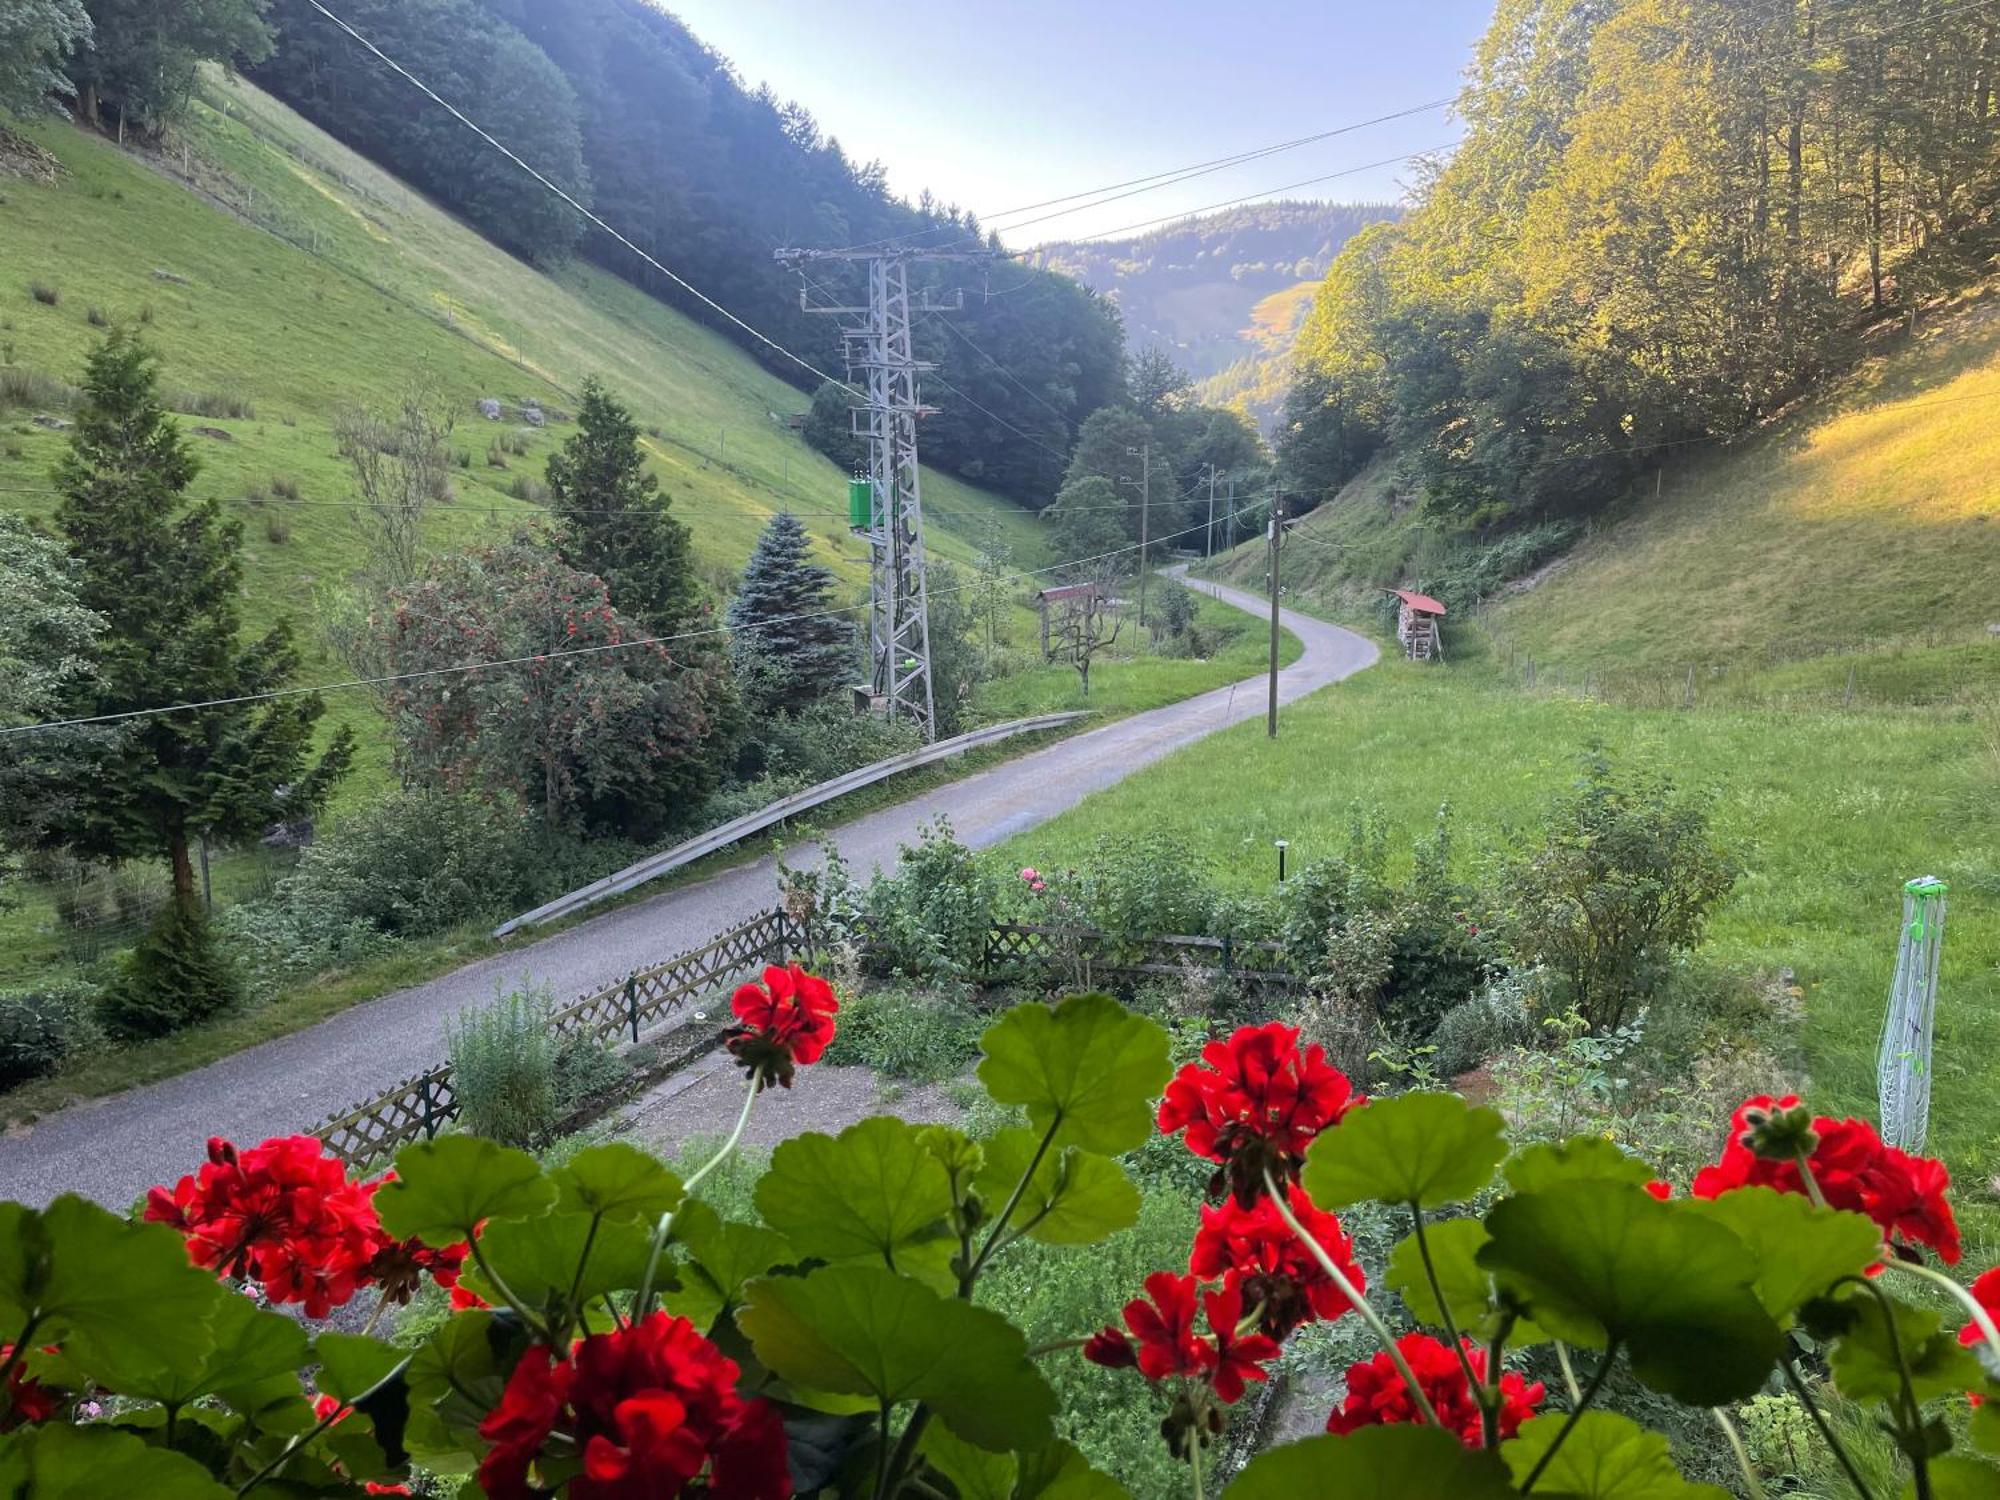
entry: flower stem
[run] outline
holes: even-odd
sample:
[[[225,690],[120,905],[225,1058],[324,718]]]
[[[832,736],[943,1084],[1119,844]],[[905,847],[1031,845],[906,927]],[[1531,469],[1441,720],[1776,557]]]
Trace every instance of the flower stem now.
[[[1392,1332],[1327,1252],[1295,1216],[1268,1170],[1265,1174],[1266,1187],[1283,1220],[1371,1329],[1403,1379],[1416,1407],[1432,1426],[1443,1426],[1436,1411],[1397,1344]]]
[[[1587,1409],[1600,1391],[1619,1352],[1619,1343],[1614,1339],[1608,1346],[1589,1383],[1571,1409],[1552,1443],[1533,1467],[1521,1487],[1522,1495],[1530,1493]]]
[[[1579,1404],[1582,1398],[1580,1389],[1566,1343],[1560,1340],[1555,1340],[1554,1345],[1566,1390],[1572,1405]]]
[[[972,1281],[995,1252],[997,1243],[1051,1146],[1063,1119],[1061,1112],[1057,1111],[1029,1163],[1001,1212],[996,1218],[978,1255],[961,1280],[961,1296],[968,1295]]]
[[[1915,1500],[1931,1500],[1932,1490],[1927,1451],[1923,1439],[1921,1406],[1916,1397],[1908,1358],[1894,1320],[1896,1304],[1870,1277],[1847,1277],[1842,1279],[1862,1286],[1876,1301],[1880,1310],[1901,1385],[1901,1399],[1896,1426],[1897,1436],[1910,1440],[1903,1447],[1912,1465]]]
[[[309,1431],[295,1437],[277,1454],[240,1486],[235,1493],[239,1499],[276,1474],[292,1456],[365,1402],[403,1376],[415,1358],[415,1351],[402,1359],[378,1381],[346,1403],[339,1403]]]
[[[1414,1234],[1429,1286],[1439,1311],[1439,1318],[1471,1392],[1475,1395],[1484,1416],[1488,1409],[1485,1384],[1476,1374],[1464,1346],[1464,1340],[1447,1302],[1428,1244],[1422,1213],[1417,1203],[1411,1202],[1409,1206],[1414,1228]]]
[[[684,1199],[735,1150],[740,1141],[759,1090],[757,1075],[753,1072],[747,1084],[744,1101],[731,1132],[717,1152],[682,1183]],[[647,1315],[651,1307],[659,1263],[665,1246],[669,1240],[675,1211],[670,1209],[662,1214],[656,1226],[644,1275],[633,1303],[632,1321],[636,1323]]]
[[[495,1292],[545,1344],[554,1344],[554,1335],[544,1322],[508,1285],[486,1257],[481,1248],[479,1236],[475,1232],[469,1238],[471,1256],[482,1275]]]
[[[1721,1407],[1711,1408],[1710,1414],[1722,1431],[1744,1477],[1750,1500],[1765,1500],[1765,1491],[1736,1425]]]
[[[1885,1266],[1929,1281],[1947,1292],[1964,1307],[1988,1344],[1996,1353],[2000,1355],[2000,1329],[1992,1315],[1970,1292],[1950,1277],[1928,1266],[1888,1256],[1883,1262]]]
[[[386,1287],[361,1331],[363,1337],[371,1335],[386,1311],[390,1300]]]
[[[1201,1456],[1203,1446],[1201,1434],[1198,1430],[1190,1434],[1189,1459],[1192,1482],[1193,1500],[1204,1500],[1204,1492]]]
[[[1815,1205],[1821,1208],[1829,1207],[1811,1168],[1808,1156],[1805,1152],[1801,1151],[1796,1154],[1796,1162],[1806,1194]]]
[[[1788,1352],[1780,1361],[1780,1366],[1793,1393],[1807,1412],[1812,1422],[1861,1500],[1874,1500],[1874,1495],[1862,1478],[1852,1458],[1841,1443],[1797,1372],[1792,1356]]]

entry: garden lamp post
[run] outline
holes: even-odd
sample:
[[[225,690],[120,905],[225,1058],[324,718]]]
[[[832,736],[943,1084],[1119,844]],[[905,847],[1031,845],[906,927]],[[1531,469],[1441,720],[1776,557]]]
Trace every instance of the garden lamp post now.
[[[1278,883],[1284,883],[1286,879],[1286,858],[1288,847],[1288,841],[1283,839],[1274,840],[1274,846],[1277,852],[1278,864]]]

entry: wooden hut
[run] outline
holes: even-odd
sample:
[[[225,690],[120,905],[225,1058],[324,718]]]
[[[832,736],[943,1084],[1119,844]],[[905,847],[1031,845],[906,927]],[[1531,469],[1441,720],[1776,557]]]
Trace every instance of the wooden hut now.
[[[1399,588],[1389,590],[1398,599],[1397,637],[1409,659],[1419,661],[1443,658],[1440,621],[1446,612],[1445,605],[1430,596]]]
[[[1059,628],[1075,610],[1088,607],[1102,591],[1099,583],[1092,581],[1054,587],[1039,591],[1037,598],[1041,646],[1045,660],[1052,660],[1052,623]]]

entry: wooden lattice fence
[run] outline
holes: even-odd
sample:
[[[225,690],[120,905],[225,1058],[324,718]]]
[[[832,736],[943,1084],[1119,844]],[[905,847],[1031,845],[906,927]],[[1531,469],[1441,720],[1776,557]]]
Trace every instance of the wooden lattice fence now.
[[[550,1025],[559,1034],[582,1033],[598,1041],[640,1042],[648,1032],[674,1029],[674,1014],[689,1002],[713,993],[767,962],[784,962],[795,944],[793,926],[782,911],[770,911],[718,936],[705,945],[628,976],[624,981],[582,997],[550,1015]],[[407,1080],[313,1129],[331,1153],[354,1167],[388,1156],[407,1142],[431,1137],[460,1114],[448,1062]],[[706,1033],[688,1050],[688,1059],[706,1050],[712,1040]]]

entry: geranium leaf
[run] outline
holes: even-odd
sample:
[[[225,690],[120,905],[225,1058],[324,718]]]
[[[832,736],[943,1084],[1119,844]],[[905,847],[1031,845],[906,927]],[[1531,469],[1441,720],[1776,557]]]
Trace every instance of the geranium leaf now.
[[[574,1285],[578,1302],[585,1302],[614,1290],[637,1290],[651,1249],[652,1226],[630,1219],[598,1219],[589,1212],[556,1213],[530,1220],[503,1220],[490,1223],[478,1241],[481,1257],[516,1296],[535,1309],[567,1301]],[[467,1263],[464,1278],[489,1303],[504,1301],[480,1265]]]
[[[198,1361],[214,1348],[208,1321],[220,1298],[227,1297],[212,1273],[191,1266],[183,1239],[165,1224],[133,1224],[76,1195],[63,1195],[39,1213],[17,1204],[0,1204],[0,1341],[9,1341],[35,1316],[35,1342],[62,1343],[84,1368],[135,1368],[152,1352],[180,1343],[180,1356]]]
[[[381,1188],[373,1201],[386,1231],[398,1239],[418,1238],[430,1244],[442,1245],[468,1239],[475,1226],[486,1220],[531,1217],[548,1211],[558,1190],[531,1155],[472,1135],[450,1135],[405,1147],[395,1158],[396,1180]]]
[[[1051,1245],[1089,1245],[1137,1222],[1141,1206],[1141,1194],[1114,1160],[1072,1148],[1045,1151],[1018,1204],[1010,1225],[1026,1228],[1030,1237]],[[1011,1128],[998,1132],[986,1142],[985,1163],[974,1182],[988,1211],[996,1214],[1025,1174],[1042,1137],[1027,1129]]]
[[[1080,1451],[1068,1442],[1059,1440],[1033,1453],[1017,1455],[1019,1472],[1012,1500],[1129,1500],[1129,1491],[1119,1482],[1091,1467]]]
[[[556,1183],[559,1209],[597,1214],[605,1217],[653,1223],[680,1204],[684,1192],[680,1179],[653,1156],[625,1142],[608,1142],[583,1149],[550,1174]]]
[[[1899,1400],[1902,1392],[1897,1349],[1908,1369],[1914,1394],[1919,1402],[1978,1388],[1986,1376],[1976,1357],[1942,1326],[1940,1315],[1889,1298],[1895,1334],[1879,1300],[1871,1291],[1856,1289],[1838,1301],[1851,1318],[1835,1342],[1827,1360],[1837,1389],[1852,1400]]]
[[[1481,1222],[1473,1219],[1458,1219],[1427,1225],[1425,1232],[1438,1282],[1461,1333],[1483,1340],[1498,1328],[1502,1316],[1495,1306],[1495,1278],[1477,1262],[1478,1252],[1490,1238]],[[1414,1319],[1441,1332],[1445,1326],[1427,1275],[1418,1242],[1413,1234],[1400,1242],[1391,1253],[1386,1272],[1387,1284],[1401,1295]],[[1507,1337],[1509,1347],[1523,1347],[1545,1341],[1551,1336],[1525,1316],[1515,1318]]]
[[[244,1297],[223,1291],[206,1318],[207,1339],[171,1340],[164,1345],[122,1346],[99,1361],[95,1372],[99,1380],[121,1394],[175,1408],[185,1407],[206,1396],[220,1396],[242,1415],[253,1415],[301,1393],[297,1372],[306,1362],[310,1339],[296,1320],[258,1307]]]
[[[932,1424],[925,1431],[921,1447],[922,1458],[949,1481],[959,1500],[1012,1500],[1018,1469],[1014,1454],[993,1451],[971,1444],[940,1425]]]
[[[1540,1142],[1523,1148],[1507,1161],[1501,1171],[1515,1192],[1529,1192],[1571,1181],[1611,1181],[1643,1186],[1655,1175],[1646,1163],[1601,1136],[1577,1136],[1563,1142]]]
[[[1113,1156],[1142,1146],[1152,1133],[1153,1104],[1171,1073],[1166,1032],[1153,1021],[1130,1012],[1106,995],[1071,996],[1053,1008],[1033,1002],[1013,1007],[983,1034],[979,1078],[995,1101],[1023,1107],[1038,1137],[1055,1126],[1055,1143]]]
[[[779,1145],[754,1195],[758,1212],[768,1226],[784,1236],[798,1255],[833,1262],[863,1259],[879,1264],[889,1260],[901,1266],[912,1251],[928,1245],[933,1253],[919,1256],[928,1266],[949,1251],[945,1221],[953,1206],[945,1167],[919,1143],[915,1127],[886,1115],[864,1120],[833,1137],[812,1131]]]
[[[1473,1106],[1454,1094],[1412,1093],[1370,1103],[1346,1115],[1339,1125],[1323,1132],[1308,1150],[1301,1184],[1319,1207],[1336,1210],[1366,1200],[1431,1208],[1473,1196],[1486,1186],[1506,1150],[1501,1116],[1495,1110]]]
[[[1273,1448],[1257,1456],[1225,1491],[1225,1500],[1453,1500],[1502,1500],[1515,1494],[1497,1457],[1469,1450],[1452,1434],[1431,1426],[1398,1425],[1367,1427],[1346,1436],[1318,1436]]]
[[[1710,1200],[1688,1200],[1682,1210],[1724,1225],[1748,1246],[1757,1269],[1755,1289],[1767,1312],[1785,1325],[1805,1302],[1822,1295],[1841,1277],[1859,1273],[1881,1256],[1881,1230],[1864,1215],[1818,1207],[1807,1198],[1766,1187],[1744,1187]]]
[[[1930,1493],[1934,1500],[2000,1500],[2000,1469],[1982,1460],[1961,1455],[1946,1455],[1929,1460]],[[1917,1493],[1913,1478],[1902,1491],[1907,1500],[1914,1500]]]
[[[1783,1336],[1752,1290],[1757,1269],[1744,1242],[1720,1225],[1655,1200],[1638,1187],[1586,1180],[1515,1196],[1498,1203],[1485,1219],[1490,1239],[1477,1258],[1550,1334],[1572,1343],[1603,1349],[1614,1340],[1629,1352],[1634,1373],[1647,1384],[1691,1405],[1710,1406],[1746,1398],[1760,1388],[1774,1366]]]
[[[1537,1480],[1537,1492],[1585,1500],[1730,1500],[1727,1491],[1711,1485],[1690,1483],[1674,1468],[1666,1436],[1647,1430],[1624,1416],[1601,1410],[1588,1410],[1577,1420]],[[1502,1445],[1501,1454],[1516,1481],[1523,1483],[1562,1433],[1567,1417],[1552,1413],[1531,1418],[1522,1425],[1518,1437]]]
[[[751,1282],[737,1320],[761,1364],[799,1387],[896,1403],[923,1400],[961,1438],[994,1451],[1037,1448],[1049,1441],[1054,1399],[1045,1381],[1027,1358],[1024,1336],[1000,1314],[940,1294],[914,1280],[871,1265],[826,1267],[806,1277],[770,1277]]]
[[[23,1428],[0,1439],[0,1495],[23,1497],[27,1500],[105,1500],[109,1497],[143,1496],[147,1500],[229,1500],[234,1491],[219,1484],[193,1459],[149,1444],[137,1436],[98,1423],[81,1426],[50,1424]]]
[[[2000,1383],[1988,1379],[1983,1388],[1984,1400],[1973,1410],[1969,1425],[1969,1436],[1975,1448],[1986,1454],[2000,1455],[2000,1403]]]
[[[476,1429],[502,1398],[507,1374],[526,1339],[509,1314],[504,1316],[483,1309],[454,1315],[415,1352],[407,1377],[414,1409],[409,1446],[423,1456],[428,1467],[442,1468],[459,1461],[467,1461],[482,1448]]]
[[[404,1356],[405,1352],[372,1337],[326,1332],[314,1342],[314,1353],[321,1366],[316,1380],[319,1390],[347,1405],[384,1380]]]
[[[752,1279],[798,1258],[787,1237],[764,1226],[722,1220],[709,1205],[691,1202],[675,1218],[674,1237],[694,1259],[692,1268],[713,1286],[723,1306],[739,1302],[743,1286]]]

